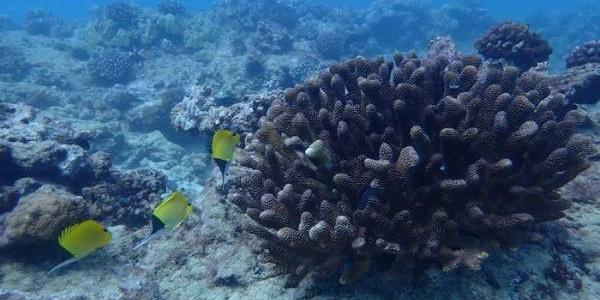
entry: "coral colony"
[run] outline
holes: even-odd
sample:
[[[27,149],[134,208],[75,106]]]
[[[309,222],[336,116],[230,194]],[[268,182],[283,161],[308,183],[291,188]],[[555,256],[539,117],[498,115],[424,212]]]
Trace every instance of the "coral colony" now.
[[[451,59],[443,56],[421,58],[397,53],[392,60],[356,58],[331,66],[318,75],[285,91],[284,96],[272,102],[262,126],[250,136],[240,164],[254,170],[251,176],[244,178],[238,192],[230,191],[229,199],[244,209],[257,223],[246,229],[265,240],[262,258],[274,262],[296,283],[308,273],[338,275],[340,283],[347,284],[359,278],[372,266],[387,260],[389,269],[401,272],[431,264],[449,272],[464,267],[476,271],[496,242],[508,244],[538,238],[529,225],[562,218],[571,204],[556,191],[589,166],[586,157],[595,151],[589,138],[574,132],[586,119],[585,113],[567,102],[561,94],[553,94],[543,78],[534,72],[501,63],[488,63],[476,56],[462,56]],[[314,155],[303,151],[316,142],[320,143],[323,154],[332,162],[327,166],[313,159]],[[532,65],[533,60],[519,64]]]

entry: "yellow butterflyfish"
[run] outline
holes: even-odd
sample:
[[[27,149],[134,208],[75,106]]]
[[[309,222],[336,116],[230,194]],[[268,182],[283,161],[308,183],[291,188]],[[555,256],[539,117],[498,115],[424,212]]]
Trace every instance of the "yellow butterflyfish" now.
[[[211,156],[220,169],[222,176],[222,180],[223,184],[226,173],[227,167],[234,157],[235,149],[240,142],[240,135],[231,131],[227,130],[217,130],[213,135],[211,143]]]
[[[176,191],[167,196],[153,211],[152,218],[152,231],[150,235],[133,248],[134,250],[145,244],[157,235],[155,234],[165,228],[169,229],[173,229],[180,225],[192,212],[193,208],[191,204],[181,193]]]
[[[107,245],[111,240],[111,233],[101,224],[93,220],[87,220],[80,223],[65,228],[60,234],[58,238],[58,243],[71,257],[71,258],[61,263],[50,270],[47,274],[52,273],[61,268],[77,261],[89,255],[98,249]]]

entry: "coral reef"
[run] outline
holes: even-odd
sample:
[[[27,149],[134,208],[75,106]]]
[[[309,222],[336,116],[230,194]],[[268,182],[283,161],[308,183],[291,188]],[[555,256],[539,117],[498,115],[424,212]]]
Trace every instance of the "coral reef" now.
[[[73,27],[61,19],[55,16],[51,12],[41,9],[28,9],[25,13],[24,28],[30,35],[40,35],[58,37],[67,37],[73,35]]]
[[[186,13],[186,9],[184,5],[180,1],[174,0],[163,0],[158,3],[157,7],[158,11],[164,14],[171,14],[176,16],[180,15],[184,15]]]
[[[26,59],[23,53],[18,49],[8,46],[0,46],[0,80],[5,81],[17,81],[23,78],[30,70],[32,66]]]
[[[13,30],[17,28],[16,24],[7,16],[2,14],[0,14],[0,32],[4,31]]]
[[[596,7],[577,8],[554,15],[544,10],[540,20],[525,19],[554,49],[550,62],[524,74],[495,62],[459,54],[472,52],[472,41],[497,21],[475,1],[456,1],[439,6],[421,1],[379,1],[367,10],[317,5],[312,1],[220,1],[204,11],[184,11],[180,1],[165,0],[152,7],[125,0],[93,9],[87,19],[70,24],[45,11],[29,19],[30,25],[45,24],[45,34],[28,34],[24,26],[0,17],[0,298],[19,299],[197,299],[304,299],[323,298],[368,299],[600,299],[598,203],[600,164],[596,163],[558,191],[545,187],[543,200],[534,186],[541,175],[528,173],[528,162],[537,166],[545,157],[527,158],[517,128],[504,129],[502,117],[518,115],[523,94],[538,109],[523,122],[536,121],[538,132],[571,129],[568,112],[578,107],[590,111],[581,133],[597,131],[600,114],[596,102],[597,62],[560,70],[564,55],[583,42],[598,39],[600,16]],[[287,117],[279,117],[282,102],[291,128],[273,146],[283,179],[272,182],[271,151],[255,145],[257,134],[247,135],[248,150],[237,153],[223,187],[204,150],[208,131],[225,126],[241,133],[256,132],[262,124],[284,126]],[[103,222],[114,235],[110,245],[53,276],[42,275],[56,263],[53,231],[85,216]],[[388,64],[390,85],[380,98],[368,85],[387,80],[379,60],[350,60],[350,76],[338,69],[322,90],[331,103],[312,103],[305,114],[303,101],[279,91],[309,78],[339,60],[359,55],[391,57],[394,50],[411,51]],[[149,213],[166,187],[183,191],[197,209],[177,230],[157,238],[138,252],[130,248],[148,234]],[[90,59],[105,51],[131,55],[132,77],[112,84],[91,76]],[[480,115],[499,115],[496,128],[481,129],[477,117],[470,127],[479,129],[473,143],[471,131],[453,123],[465,121],[455,99],[472,111],[484,107],[485,89],[497,83],[512,98],[498,97],[497,107]],[[539,224],[538,212],[557,192],[572,207],[562,212],[569,217]],[[536,221],[505,230],[489,229],[503,212],[532,214]],[[412,159],[415,152],[420,160],[413,169],[409,161],[402,177],[390,190],[385,158],[395,165],[400,157]],[[329,140],[314,129],[319,111],[325,107],[335,118],[328,127]],[[485,214],[481,226],[465,217],[462,201],[474,202]],[[254,194],[269,192],[260,204],[247,193],[246,184],[256,179],[261,169],[262,190],[249,189]],[[489,162],[473,172],[482,176],[481,185],[467,180],[468,167],[482,156]],[[244,224],[253,216],[263,223],[282,222],[277,214],[284,214],[287,229]],[[360,277],[362,269],[370,273],[350,287],[317,276],[335,273],[346,284]],[[493,158],[493,148],[513,162],[514,173],[498,174],[507,160]],[[344,239],[346,227],[355,228],[356,251]],[[518,184],[531,190],[512,189],[513,201],[504,193],[513,180],[525,179]],[[307,249],[289,247],[296,231],[300,232]],[[335,185],[348,178],[339,174],[345,172],[358,188],[344,189]],[[314,78],[299,86],[312,101]],[[481,268],[480,272],[446,272],[458,263],[461,268]],[[570,143],[538,151],[543,157],[552,149],[574,150]],[[487,144],[490,132],[501,135],[502,145]],[[480,82],[468,91],[478,96],[467,100],[461,87]],[[462,133],[458,145],[452,142],[454,132],[442,128],[453,128]],[[379,153],[378,135],[392,148]],[[400,118],[387,100],[403,100],[399,104]],[[409,131],[419,124],[430,139],[423,142],[419,130]],[[437,236],[434,229],[446,226],[444,212],[451,227]],[[441,75],[432,65],[448,59]],[[303,200],[301,209],[288,208],[290,201]],[[393,217],[404,210],[410,212],[410,222],[402,223],[405,213]],[[339,147],[342,139],[361,147]],[[413,97],[403,89],[415,86],[418,94]],[[565,151],[558,150],[551,158],[560,161]],[[549,143],[567,139],[563,136],[546,138]],[[346,137],[344,123],[336,134],[341,119],[352,133]],[[527,220],[525,215],[514,215],[509,221]],[[545,83],[557,94],[546,97]],[[496,240],[512,251],[496,249]],[[332,243],[315,244],[329,235]],[[335,110],[338,98],[343,103],[342,110]],[[355,118],[353,108],[368,122]],[[383,178],[382,189],[372,179]],[[285,289],[304,278],[299,287]],[[404,131],[396,135],[387,127]],[[397,233],[398,224],[409,224]],[[291,271],[292,276],[273,277]],[[404,141],[389,139],[400,135]]]
[[[504,59],[522,69],[528,69],[537,65],[538,63],[547,61],[552,51],[550,45],[538,34],[529,30],[526,25],[512,22],[506,22],[490,28],[486,34],[475,42],[475,46],[481,55],[487,58],[498,59]]]
[[[549,76],[548,82],[552,90],[564,94],[571,103],[587,104],[592,103],[597,103],[600,99],[600,41],[591,41],[577,47],[568,55],[565,58],[567,69],[563,72],[559,74]]]
[[[103,9],[103,14],[106,19],[113,22],[116,27],[120,29],[126,29],[136,25],[137,20],[139,12],[138,13],[138,8],[124,2],[117,1],[109,4]]]
[[[35,111],[30,107],[23,105],[0,104],[0,161],[2,165],[0,172],[0,189],[2,193],[0,204],[0,254],[16,254],[18,249],[26,248],[36,256],[51,255],[52,251],[45,253],[46,246],[51,246],[60,230],[66,226],[88,217],[106,219],[107,223],[116,222],[136,226],[146,225],[149,220],[148,207],[160,198],[160,194],[165,191],[166,179],[163,174],[153,170],[143,169],[124,172],[116,169],[112,164],[108,154],[101,152],[89,153],[89,137],[86,133],[73,130],[65,124],[58,124],[36,118]],[[34,244],[40,247],[29,247]]]
[[[273,100],[280,96],[280,93],[271,93],[267,95],[249,95],[241,101],[228,106],[219,105],[214,97],[210,96],[210,91],[197,86],[192,86],[188,95],[180,102],[175,105],[170,113],[171,124],[175,129],[185,132],[208,134],[220,128],[226,128],[235,132],[250,132],[257,129],[259,119],[266,114],[268,108]]]
[[[340,284],[348,284],[360,278],[374,265],[388,264],[388,269],[402,273],[414,272],[433,264],[448,272],[461,268],[480,270],[482,261],[497,242],[508,244],[535,239],[537,235],[530,225],[562,218],[572,203],[555,191],[589,167],[586,157],[596,151],[590,139],[574,132],[585,120],[585,112],[570,106],[560,94],[552,95],[542,76],[507,65],[482,63],[479,57],[465,56],[452,59],[442,56],[420,59],[413,55],[395,54],[393,62],[356,58],[332,66],[321,74],[285,91],[284,96],[273,101],[261,128],[246,139],[246,152],[239,158],[240,164],[253,170],[228,195],[229,200],[239,206],[260,225],[248,225],[245,229],[265,240],[261,259],[277,263],[278,273],[289,274],[290,285],[296,285],[309,273],[318,276],[338,275]]]
[[[561,74],[554,76],[549,79],[549,83],[553,90],[563,93],[571,103],[597,103],[600,99],[600,63],[590,63],[582,65],[571,67]]]
[[[573,49],[571,53],[569,53],[565,59],[567,68],[584,65],[590,63],[600,63],[600,39],[595,41],[591,41],[584,43],[584,44]]]
[[[572,4],[572,9],[551,12],[546,10],[541,10],[534,15],[527,18],[527,23],[537,31],[543,33],[544,38],[548,40],[553,49],[553,54],[550,61],[552,66],[558,69],[563,65],[564,59],[576,46],[581,45],[588,41],[597,40],[600,35],[600,10],[598,10],[598,0],[593,0]]]
[[[134,66],[135,60],[133,54],[115,50],[105,49],[107,50],[102,50],[92,56],[88,64],[88,71],[93,79],[100,84],[106,84],[125,83],[130,80],[131,80],[134,74]]]
[[[82,36],[89,44],[104,47],[114,47],[129,51],[144,48],[162,47],[172,52],[177,52],[175,45],[181,45],[183,41],[185,16],[183,7],[178,7],[177,1],[166,1],[159,4],[158,11],[148,11],[123,2],[115,2],[99,9],[93,21],[88,24]]]

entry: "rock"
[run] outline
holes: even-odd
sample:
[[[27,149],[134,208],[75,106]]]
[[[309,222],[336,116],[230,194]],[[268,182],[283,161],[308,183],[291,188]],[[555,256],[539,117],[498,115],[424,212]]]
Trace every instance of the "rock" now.
[[[12,158],[15,165],[22,169],[27,173],[48,173],[52,172],[54,168],[66,155],[63,149],[60,148],[58,144],[52,141],[33,141],[25,143],[12,143]]]
[[[0,289],[0,299],[3,300],[28,300],[33,299],[35,298],[31,297],[24,293],[20,291],[14,290],[8,290]]]
[[[5,220],[4,229],[0,234],[0,250],[15,247],[48,243],[56,239],[61,230],[70,225],[82,220],[87,217],[88,213],[87,204],[82,197],[76,196],[58,187],[51,185],[44,185],[32,193],[20,199],[17,205]]]
[[[149,278],[148,274],[141,269],[136,268],[132,274],[125,278],[119,286],[119,288],[123,294],[123,299],[129,299],[133,300],[140,299],[159,299],[159,287],[158,283]]]
[[[554,91],[563,93],[571,103],[592,104],[600,101],[600,63],[590,63],[579,66],[575,66],[568,69],[562,74],[557,76],[551,77],[549,81],[550,86]]]
[[[55,175],[72,178],[77,177],[85,166],[86,160],[86,152],[81,146],[77,145],[60,144],[54,141],[32,141],[25,143],[12,143],[12,160],[15,165],[18,166],[21,172],[27,174],[44,174],[47,176],[53,176]]]
[[[26,177],[20,179],[15,182],[13,186],[8,187],[4,187],[0,196],[0,214],[7,212],[12,210],[17,203],[18,199],[31,193],[38,189],[41,185],[41,183],[33,178]]]

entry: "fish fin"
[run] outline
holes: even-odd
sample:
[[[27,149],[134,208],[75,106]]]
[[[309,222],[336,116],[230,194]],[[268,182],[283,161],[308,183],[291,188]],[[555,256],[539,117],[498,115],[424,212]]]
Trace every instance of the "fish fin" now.
[[[155,234],[151,234],[136,245],[134,246],[132,250],[134,250],[134,251],[138,249],[149,242],[150,241],[156,236]]]
[[[151,223],[152,230],[151,234],[153,234],[165,228],[165,224],[155,215],[153,213]]]
[[[156,231],[155,231],[141,241],[135,246],[134,245],[133,250],[137,250],[138,249],[149,242],[162,234],[166,230],[158,230]]]
[[[364,209],[366,207],[370,200],[371,196],[374,196],[374,192],[372,188],[368,187],[364,187],[366,188],[363,188],[361,195],[356,205],[356,208],[360,209]]]
[[[217,165],[218,166],[222,176],[222,185],[224,185],[225,178],[228,168],[228,162],[225,160],[215,158],[214,160]]]
[[[213,138],[216,131],[212,131],[209,133],[209,137],[208,140],[206,144],[206,151],[209,155],[209,157],[212,157],[213,152],[212,149]]]
[[[46,275],[50,275],[52,273],[66,266],[76,262],[80,260],[83,257],[73,257],[71,258],[66,260],[57,265],[47,272]]]

